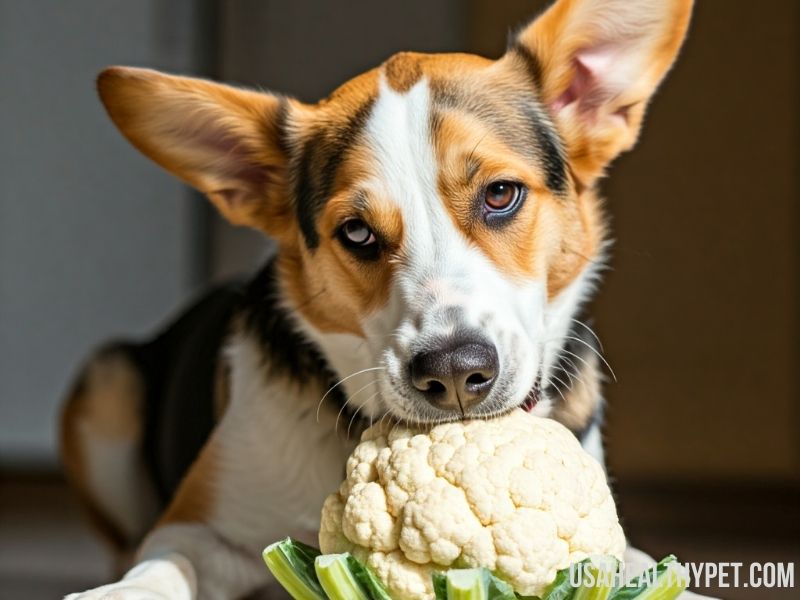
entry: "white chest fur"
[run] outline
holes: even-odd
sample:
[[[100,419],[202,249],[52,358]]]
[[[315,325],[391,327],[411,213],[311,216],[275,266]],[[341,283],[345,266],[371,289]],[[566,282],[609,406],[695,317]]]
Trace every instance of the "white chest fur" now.
[[[336,409],[330,404],[317,411],[317,405],[324,392],[314,382],[295,382],[286,377],[270,373],[257,342],[245,334],[238,334],[227,350],[231,370],[229,406],[213,438],[217,466],[212,522],[235,543],[261,548],[270,541],[305,530],[317,531],[320,508],[326,496],[337,488],[344,474],[344,464],[353,445],[346,441],[341,427],[335,432]]]

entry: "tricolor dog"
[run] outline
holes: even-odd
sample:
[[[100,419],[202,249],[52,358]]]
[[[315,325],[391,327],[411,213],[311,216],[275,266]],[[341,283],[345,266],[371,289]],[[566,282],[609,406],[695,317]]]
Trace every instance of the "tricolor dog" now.
[[[222,287],[209,294],[151,342],[110,344],[91,358],[70,394],[63,416],[63,457],[67,471],[97,524],[121,554],[135,552],[135,564],[121,581],[70,598],[233,599],[254,594],[269,582],[259,551],[271,540],[317,530],[321,501],[340,482],[345,460],[361,428],[384,418],[428,423],[501,414],[518,406],[562,422],[601,460],[601,360],[581,307],[594,288],[607,244],[603,207],[594,187],[609,162],[635,143],[648,101],[676,57],[690,21],[691,0],[559,0],[513,38],[506,53],[496,61],[465,54],[396,54],[378,67],[352,79],[317,104],[136,68],[111,67],[98,76],[99,94],[115,126],[146,156],[205,194],[228,221],[260,230],[277,242],[278,252],[248,285]]]

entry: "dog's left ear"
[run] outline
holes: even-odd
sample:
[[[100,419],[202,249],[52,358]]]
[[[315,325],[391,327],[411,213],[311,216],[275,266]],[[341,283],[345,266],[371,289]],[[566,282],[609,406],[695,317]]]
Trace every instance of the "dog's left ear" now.
[[[280,230],[280,219],[288,205],[285,195],[287,157],[281,142],[281,122],[289,103],[274,95],[237,88],[194,78],[174,76],[146,69],[114,67],[102,71],[98,79],[98,92],[112,120],[134,146],[164,168],[205,194],[228,221],[273,233]]]
[[[692,7],[692,0],[559,0],[543,14],[519,33],[509,53],[533,78],[543,101],[550,109],[565,143],[573,171],[582,184],[589,185],[619,153],[632,147],[636,140],[647,103],[675,59],[686,33]]]

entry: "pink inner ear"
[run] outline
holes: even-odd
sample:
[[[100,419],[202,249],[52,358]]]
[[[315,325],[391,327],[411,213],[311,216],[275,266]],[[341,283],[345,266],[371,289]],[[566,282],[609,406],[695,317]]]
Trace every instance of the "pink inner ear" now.
[[[193,142],[196,146],[203,147],[208,155],[217,157],[207,168],[216,171],[218,176],[232,184],[231,189],[219,190],[218,193],[230,200],[231,204],[240,203],[262,191],[269,181],[270,176],[268,167],[259,164],[253,159],[252,154],[239,140],[212,125],[195,132]]]
[[[577,101],[580,113],[591,113],[603,102],[613,95],[612,70],[617,54],[609,45],[602,45],[578,52],[573,59],[574,73],[569,85],[551,104],[552,109],[556,112]]]

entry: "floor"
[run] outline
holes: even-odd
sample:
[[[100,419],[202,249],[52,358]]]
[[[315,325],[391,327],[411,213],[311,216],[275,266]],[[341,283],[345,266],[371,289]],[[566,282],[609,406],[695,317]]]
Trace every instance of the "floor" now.
[[[736,494],[733,503],[724,501],[723,496],[732,497],[727,491],[709,495],[683,494],[633,486],[621,490],[621,505],[627,529],[638,546],[657,556],[675,552],[683,561],[737,561],[742,562],[791,561],[800,566],[800,539],[798,535],[796,495],[781,495],[779,500],[761,504],[765,494]],[[52,478],[6,478],[0,480],[0,600],[54,600],[69,592],[83,589],[108,580],[112,570],[110,558],[86,526],[75,502],[63,482]],[[800,597],[797,588],[780,590],[746,589],[706,590],[728,600],[787,600]],[[681,518],[682,514],[696,515],[694,523]],[[662,507],[665,502],[672,507],[668,512]]]
[[[54,479],[0,479],[0,599],[29,600],[55,600],[67,593],[83,590],[107,579],[111,571],[111,560],[105,549],[89,531],[74,499],[61,481]]]

